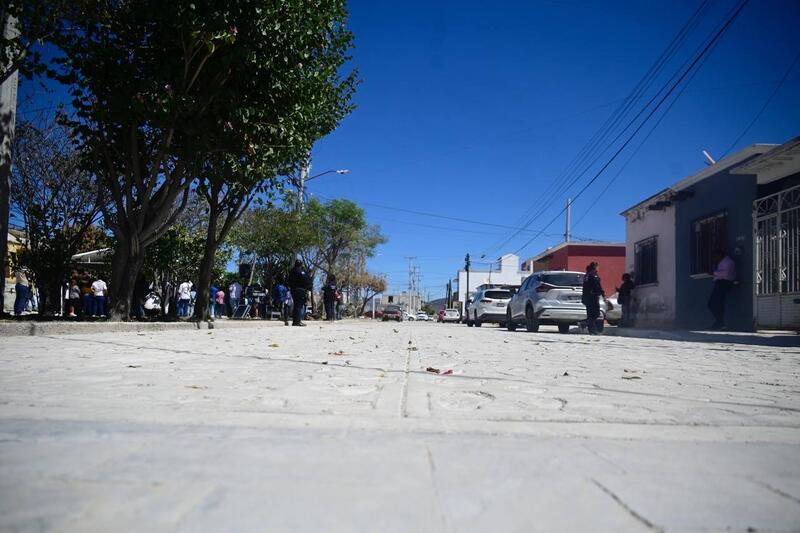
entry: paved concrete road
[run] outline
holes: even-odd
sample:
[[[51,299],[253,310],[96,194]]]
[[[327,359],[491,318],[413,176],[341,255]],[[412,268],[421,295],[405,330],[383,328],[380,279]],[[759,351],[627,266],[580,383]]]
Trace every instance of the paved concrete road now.
[[[595,531],[800,530],[800,347],[752,346],[738,342],[708,344],[628,338],[517,332],[428,323],[378,323],[348,321],[299,329],[268,322],[243,329],[0,338],[0,531],[118,531]]]

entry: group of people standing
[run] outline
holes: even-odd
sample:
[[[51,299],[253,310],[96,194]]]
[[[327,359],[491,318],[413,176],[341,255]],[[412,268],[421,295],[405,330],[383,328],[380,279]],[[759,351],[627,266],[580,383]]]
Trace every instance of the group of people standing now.
[[[100,276],[93,276],[85,271],[81,273],[73,272],[68,285],[66,313],[70,317],[103,317],[107,316],[108,296],[108,285]]]
[[[331,275],[323,287],[323,300],[325,311],[325,316],[327,321],[341,320],[343,316],[344,308],[343,296],[341,291],[338,287],[335,275]]]
[[[727,297],[729,293],[737,283],[737,271],[735,261],[722,249],[712,252],[712,272],[713,284],[708,303],[708,307],[713,317],[713,322],[709,329],[716,330],[725,329],[725,310]],[[590,334],[598,333],[597,327],[601,312],[600,302],[602,298],[609,305],[602,287],[598,271],[599,263],[593,262],[586,266],[586,272],[582,289],[582,303],[586,306],[587,316],[586,326]],[[623,273],[621,286],[617,287],[617,300],[621,307],[620,327],[629,327],[633,325],[632,315],[633,305],[633,292],[635,285],[632,275],[628,273]]]

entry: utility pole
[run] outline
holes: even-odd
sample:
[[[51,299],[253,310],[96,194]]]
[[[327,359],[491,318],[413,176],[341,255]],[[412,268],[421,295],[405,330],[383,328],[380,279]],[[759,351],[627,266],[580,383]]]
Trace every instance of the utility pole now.
[[[469,275],[471,263],[470,259],[470,255],[468,252],[465,257],[466,284],[464,302],[462,303],[463,307],[462,313],[466,315],[466,308],[467,302],[469,298]]]
[[[413,296],[415,288],[415,282],[413,260],[416,258],[413,256],[408,256],[407,258],[409,262],[408,267],[408,311],[410,314],[413,310],[414,298]]]
[[[565,242],[568,243],[570,242],[570,228],[571,206],[571,198],[568,198],[566,205],[566,217],[565,238]]]
[[[3,279],[0,289],[0,317],[4,312],[5,279],[8,257],[8,239],[10,204],[10,183],[12,147],[15,127],[15,121],[18,79],[18,72],[16,68],[0,86],[0,139],[0,269]],[[4,38],[8,41],[17,36],[16,19],[4,12],[0,16]]]

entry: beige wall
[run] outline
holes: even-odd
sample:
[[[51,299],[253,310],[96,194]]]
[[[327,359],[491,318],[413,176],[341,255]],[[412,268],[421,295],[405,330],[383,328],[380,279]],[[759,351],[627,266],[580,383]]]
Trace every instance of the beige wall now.
[[[657,253],[657,283],[644,286],[637,286],[633,295],[633,301],[635,317],[637,327],[673,327],[675,316],[675,304],[676,285],[674,253],[675,249],[675,208],[670,206],[661,211],[650,211],[643,209],[630,212],[626,217],[626,270],[634,273],[634,249],[635,243],[654,236],[658,236]]]

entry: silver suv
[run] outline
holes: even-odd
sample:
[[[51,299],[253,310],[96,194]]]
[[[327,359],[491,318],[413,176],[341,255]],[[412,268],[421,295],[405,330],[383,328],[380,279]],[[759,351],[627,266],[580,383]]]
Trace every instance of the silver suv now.
[[[489,288],[477,291],[468,305],[466,322],[468,326],[473,326],[480,327],[482,323],[497,323],[503,326],[506,322],[506,309],[512,296],[511,290],[499,288]]]
[[[571,325],[586,323],[586,309],[582,301],[582,286],[585,273],[564,271],[543,271],[531,274],[523,283],[519,290],[512,298],[507,307],[506,326],[509,331],[514,331],[518,325],[525,325],[527,331],[534,332],[538,331],[540,325],[557,325],[560,333],[568,333]],[[598,331],[602,330],[606,309],[605,301],[600,300],[601,313],[598,322]]]

